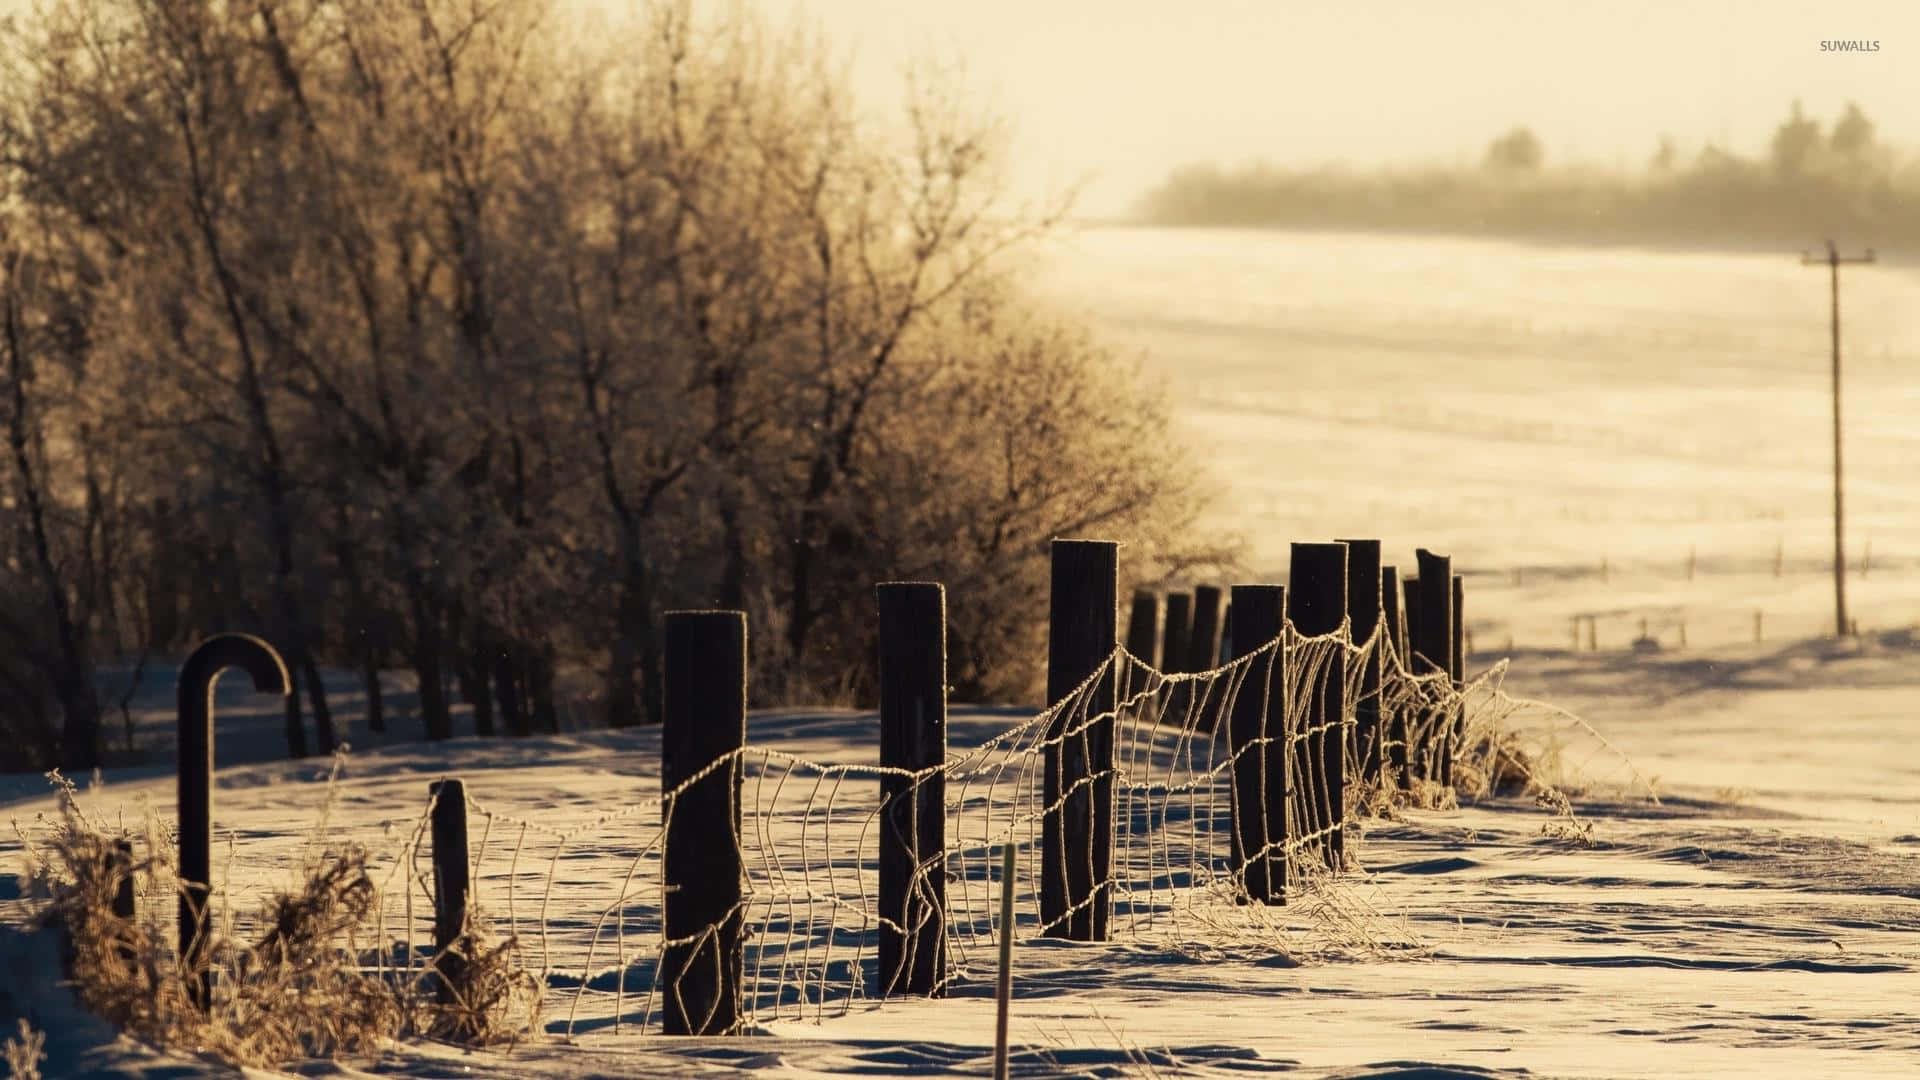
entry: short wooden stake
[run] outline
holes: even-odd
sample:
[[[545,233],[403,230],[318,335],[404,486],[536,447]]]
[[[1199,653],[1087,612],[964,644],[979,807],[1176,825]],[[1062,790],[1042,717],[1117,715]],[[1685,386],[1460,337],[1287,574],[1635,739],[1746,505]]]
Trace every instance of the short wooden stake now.
[[[470,948],[466,937],[470,876],[466,805],[463,782],[457,778],[430,782],[431,815],[431,853],[434,887],[434,934],[437,998],[442,1004],[456,1002],[464,992]]]

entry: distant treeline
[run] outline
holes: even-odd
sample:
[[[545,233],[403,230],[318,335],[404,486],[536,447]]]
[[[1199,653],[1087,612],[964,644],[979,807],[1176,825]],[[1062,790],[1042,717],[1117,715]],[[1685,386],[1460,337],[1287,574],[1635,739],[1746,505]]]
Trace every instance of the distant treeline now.
[[[1844,244],[1894,249],[1920,241],[1920,161],[1879,143],[1872,122],[1853,104],[1829,128],[1804,114],[1797,101],[1763,156],[1743,157],[1714,144],[1685,155],[1671,138],[1662,138],[1643,170],[1629,171],[1574,165],[1550,167],[1538,136],[1522,127],[1493,140],[1478,166],[1436,166],[1363,172],[1338,167],[1288,170],[1257,163],[1233,171],[1203,164],[1182,167],[1140,201],[1136,217],[1151,224],[1191,226],[1244,225],[1458,232],[1547,239],[1727,247],[1803,247],[1830,236]]]

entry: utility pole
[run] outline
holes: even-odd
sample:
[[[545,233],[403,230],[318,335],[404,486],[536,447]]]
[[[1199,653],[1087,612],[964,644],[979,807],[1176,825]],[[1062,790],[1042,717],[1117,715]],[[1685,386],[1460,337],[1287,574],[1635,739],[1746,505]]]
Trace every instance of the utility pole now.
[[[1843,520],[1840,333],[1839,268],[1841,264],[1868,264],[1876,261],[1873,249],[1867,249],[1864,255],[1844,258],[1839,255],[1832,239],[1827,239],[1825,257],[1803,253],[1803,265],[1827,265],[1830,270],[1831,292],[1831,380],[1833,427],[1834,576],[1836,612],[1836,638],[1848,637],[1850,625],[1846,614]]]

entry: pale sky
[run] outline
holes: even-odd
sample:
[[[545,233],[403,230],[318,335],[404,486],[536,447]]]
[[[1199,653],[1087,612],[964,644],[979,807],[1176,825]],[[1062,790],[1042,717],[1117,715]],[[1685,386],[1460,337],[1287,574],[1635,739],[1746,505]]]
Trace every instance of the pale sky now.
[[[1886,139],[1920,152],[1920,0],[737,0],[778,25],[809,19],[847,59],[863,106],[883,113],[898,98],[903,65],[924,55],[965,62],[969,89],[991,102],[1012,128],[1010,178],[1017,193],[1031,197],[1076,180],[1087,181],[1078,209],[1087,216],[1118,214],[1176,164],[1207,160],[1230,167],[1259,157],[1281,165],[1415,163],[1478,158],[1489,139],[1518,123],[1534,127],[1552,160],[1639,165],[1666,132],[1690,153],[1708,140],[1757,153],[1797,96],[1817,119],[1829,123],[1849,99],[1861,104]],[[1879,41],[1878,52],[1821,52],[1821,40]],[[627,10],[627,0],[557,0],[589,8]],[[25,10],[28,0],[0,0],[0,12]],[[697,11],[717,0],[692,0]]]
[[[1718,140],[1745,154],[1760,150],[1796,96],[1824,123],[1855,99],[1889,139],[1920,149],[1920,0],[1861,0],[1815,3],[1768,0],[1345,0],[1334,2],[1288,0],[748,0],[779,23],[802,11],[850,56],[857,91],[866,105],[881,108],[898,92],[901,65],[920,53],[965,60],[969,86],[988,95],[1013,127],[1013,178],[1024,191],[1091,174],[1079,208],[1092,216],[1118,212],[1177,163],[1209,159],[1227,166],[1259,157],[1281,164],[1416,162],[1478,157],[1489,139],[1516,123],[1534,127],[1552,159],[1640,165],[1667,131],[1688,150]],[[1879,40],[1879,52],[1821,52],[1821,40]]]

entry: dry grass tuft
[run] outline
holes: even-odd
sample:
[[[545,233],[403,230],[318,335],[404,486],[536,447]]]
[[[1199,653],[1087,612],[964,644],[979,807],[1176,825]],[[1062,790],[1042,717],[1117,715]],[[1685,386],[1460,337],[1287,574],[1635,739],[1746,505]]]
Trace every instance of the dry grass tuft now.
[[[195,1007],[176,955],[171,911],[178,884],[157,829],[148,824],[144,860],[128,862],[115,835],[81,815],[69,784],[54,776],[62,791],[61,814],[44,846],[29,845],[34,893],[43,903],[38,920],[64,932],[69,976],[85,1007],[149,1044],[202,1051],[239,1066],[272,1067],[311,1058],[370,1054],[399,1039],[419,1035],[475,1045],[508,1042],[530,1029],[538,1012],[538,982],[524,969],[514,937],[492,944],[484,926],[475,924],[463,980],[447,1002],[438,999],[432,968],[404,971],[361,958],[383,956],[394,944],[364,949],[381,894],[368,869],[368,853],[356,845],[317,851],[304,862],[293,887],[269,898],[248,925],[264,928],[252,943],[237,939],[232,918],[215,922],[209,956],[214,975],[214,996],[206,1012]],[[143,920],[114,913],[114,896],[129,873],[143,880]]]
[[[9,1037],[0,1047],[0,1054],[8,1068],[8,1075],[16,1080],[41,1080],[40,1064],[46,1057],[44,1050],[45,1034],[32,1028],[25,1018],[18,1018],[18,1037]]]
[[[459,977],[449,985],[447,995],[433,999],[423,1029],[429,1035],[469,1045],[494,1045],[515,1043],[535,1024],[542,1001],[544,985],[525,965],[517,934],[498,939],[481,910],[470,902],[465,927],[451,951],[457,953]]]

